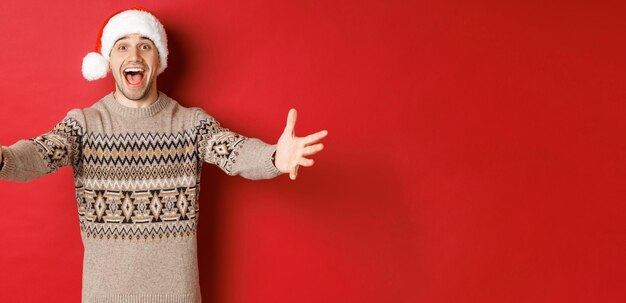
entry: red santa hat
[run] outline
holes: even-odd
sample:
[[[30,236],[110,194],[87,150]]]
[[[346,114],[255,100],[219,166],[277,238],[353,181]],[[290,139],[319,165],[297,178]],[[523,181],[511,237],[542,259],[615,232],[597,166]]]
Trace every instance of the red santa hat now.
[[[96,52],[90,52],[83,58],[82,69],[82,74],[87,80],[92,81],[106,77],[110,69],[109,63],[110,53],[116,41],[123,36],[131,34],[139,34],[148,38],[153,42],[157,49],[159,54],[160,64],[156,74],[161,74],[167,66],[167,60],[168,54],[166,33],[163,26],[155,16],[148,12],[142,9],[129,9],[116,14],[109,18],[101,30],[97,41]]]

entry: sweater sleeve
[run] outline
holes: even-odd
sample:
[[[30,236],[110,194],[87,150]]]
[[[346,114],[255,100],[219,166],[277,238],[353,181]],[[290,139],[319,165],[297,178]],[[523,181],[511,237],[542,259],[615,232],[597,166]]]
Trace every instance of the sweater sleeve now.
[[[272,159],[277,145],[271,145],[255,138],[248,138],[222,127],[216,120],[201,109],[196,108],[196,125],[195,127],[199,157],[205,162],[216,165],[231,176],[238,175],[248,179],[267,179],[275,177],[281,173],[274,165]]]
[[[0,170],[0,179],[4,180],[20,182],[27,182],[52,173],[56,172],[60,167],[74,165],[80,158],[81,143],[83,130],[79,121],[82,117],[82,111],[75,109],[70,111],[62,121],[57,124],[48,132],[34,138],[21,140],[10,146],[2,146],[3,164]]]

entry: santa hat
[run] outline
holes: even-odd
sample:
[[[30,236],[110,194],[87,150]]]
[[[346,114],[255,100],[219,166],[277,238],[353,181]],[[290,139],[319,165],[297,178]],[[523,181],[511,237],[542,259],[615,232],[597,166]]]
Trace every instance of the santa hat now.
[[[131,34],[139,34],[148,38],[153,42],[157,49],[159,54],[160,64],[156,74],[161,74],[167,66],[168,49],[167,48],[167,37],[163,26],[155,16],[144,10],[134,9],[123,11],[114,15],[108,19],[104,26],[100,31],[95,52],[90,52],[84,57],[82,65],[82,73],[85,78],[90,81],[100,79],[105,77],[110,69],[109,65],[110,53],[116,41],[123,36]]]

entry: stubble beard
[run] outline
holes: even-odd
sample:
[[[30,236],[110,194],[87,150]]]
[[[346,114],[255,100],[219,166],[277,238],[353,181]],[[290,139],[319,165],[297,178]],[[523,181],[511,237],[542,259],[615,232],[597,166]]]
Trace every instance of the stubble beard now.
[[[126,88],[125,83],[121,84],[116,82],[116,86],[119,92],[121,92],[123,96],[129,100],[136,101],[140,101],[144,99],[150,92],[153,82],[147,79],[144,81],[146,81],[145,85],[143,89],[139,91],[130,91]],[[126,79],[122,79],[123,82]]]

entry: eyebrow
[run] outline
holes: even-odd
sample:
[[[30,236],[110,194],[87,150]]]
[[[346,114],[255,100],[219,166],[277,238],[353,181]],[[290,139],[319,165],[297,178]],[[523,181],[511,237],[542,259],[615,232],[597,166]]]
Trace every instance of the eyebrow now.
[[[124,36],[118,39],[114,42],[114,46],[118,41],[130,38],[128,36]],[[140,39],[145,40],[149,40],[151,41],[148,37],[142,36],[141,35]]]

